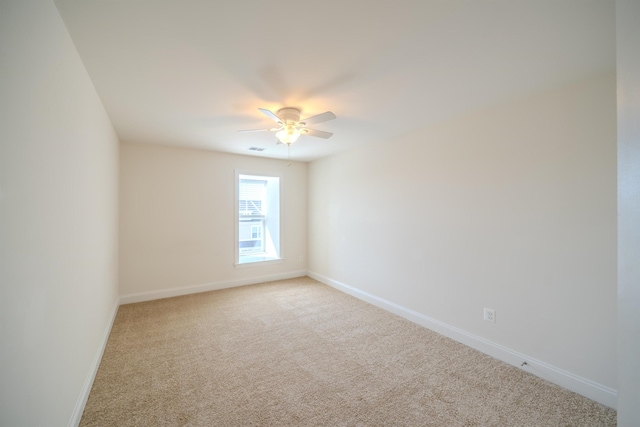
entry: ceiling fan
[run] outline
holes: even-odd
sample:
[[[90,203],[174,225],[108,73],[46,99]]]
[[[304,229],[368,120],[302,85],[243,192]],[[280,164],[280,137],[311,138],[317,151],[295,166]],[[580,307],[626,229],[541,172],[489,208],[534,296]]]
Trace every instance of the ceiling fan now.
[[[263,108],[258,109],[268,117],[278,123],[279,127],[267,129],[243,130],[238,132],[251,132],[270,131],[275,132],[278,139],[278,144],[285,144],[290,145],[295,142],[300,135],[306,135],[328,139],[334,134],[329,132],[306,128],[307,125],[314,124],[336,119],[335,114],[329,111],[301,120],[300,117],[300,109],[287,107],[278,110],[277,114]]]

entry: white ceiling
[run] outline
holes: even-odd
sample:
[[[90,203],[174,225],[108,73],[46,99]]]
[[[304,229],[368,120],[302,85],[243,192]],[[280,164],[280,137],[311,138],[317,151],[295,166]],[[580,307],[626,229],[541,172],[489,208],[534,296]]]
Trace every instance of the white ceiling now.
[[[236,130],[270,127],[274,124],[257,110],[259,106],[275,111],[284,106],[301,108],[303,118],[330,110],[339,118],[312,127],[335,132],[330,140],[302,136],[291,148],[291,159],[308,161],[368,143],[391,140],[397,136],[465,112],[612,70],[615,66],[614,1],[594,0],[472,0],[468,1],[394,0],[217,0],[55,0],[59,10],[121,141],[190,147],[257,156],[287,158],[287,147],[276,143],[272,132],[241,134]],[[268,148],[259,154],[247,149],[252,146]]]

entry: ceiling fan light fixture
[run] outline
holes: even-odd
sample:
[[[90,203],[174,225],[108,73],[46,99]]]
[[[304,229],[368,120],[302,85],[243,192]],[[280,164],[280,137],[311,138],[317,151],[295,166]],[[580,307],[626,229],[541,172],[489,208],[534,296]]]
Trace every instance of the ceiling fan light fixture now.
[[[288,124],[284,125],[283,129],[276,133],[276,136],[280,142],[288,145],[293,143],[297,140],[301,133],[299,129],[297,129],[294,125]]]

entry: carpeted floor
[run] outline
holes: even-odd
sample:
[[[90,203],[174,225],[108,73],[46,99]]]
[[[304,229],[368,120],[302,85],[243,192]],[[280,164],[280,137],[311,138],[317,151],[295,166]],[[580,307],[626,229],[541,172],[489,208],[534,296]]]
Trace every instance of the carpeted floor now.
[[[120,307],[80,425],[85,426],[500,426],[616,426],[615,411],[405,320],[305,277],[129,305]]]

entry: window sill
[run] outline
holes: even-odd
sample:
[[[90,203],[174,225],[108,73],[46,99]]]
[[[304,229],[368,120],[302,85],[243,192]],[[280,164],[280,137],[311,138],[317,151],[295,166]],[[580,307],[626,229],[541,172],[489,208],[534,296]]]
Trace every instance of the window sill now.
[[[246,257],[247,260],[243,262],[239,262],[235,263],[235,268],[243,268],[260,266],[272,264],[278,264],[284,262],[284,258],[276,258],[261,256]]]

